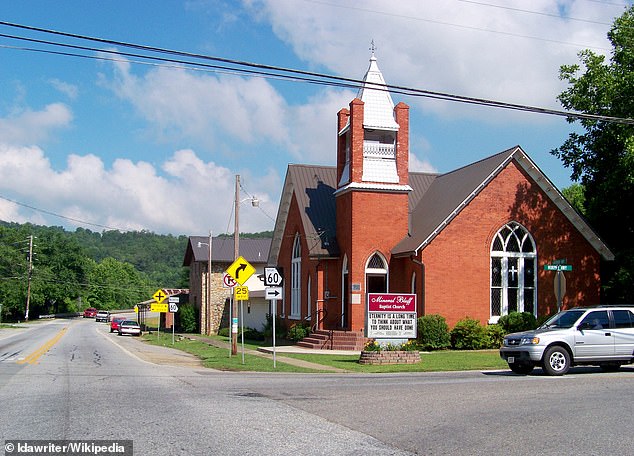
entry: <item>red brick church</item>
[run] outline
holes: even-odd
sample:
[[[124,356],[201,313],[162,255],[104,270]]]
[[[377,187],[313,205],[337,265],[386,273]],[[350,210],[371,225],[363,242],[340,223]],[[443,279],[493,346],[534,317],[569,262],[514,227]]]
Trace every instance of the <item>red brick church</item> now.
[[[307,321],[319,329],[341,329],[363,336],[367,330],[367,293],[415,293],[418,315],[441,314],[451,326],[468,315],[484,324],[496,322],[499,317],[513,311],[528,311],[540,317],[558,310],[553,288],[554,272],[544,270],[544,266],[563,257],[574,269],[566,274],[567,288],[562,307],[596,304],[600,301],[600,261],[613,259],[613,254],[519,145],[445,174],[409,172],[409,107],[401,102],[395,106],[373,54],[359,95],[337,114],[337,137],[336,166],[289,165],[284,183],[268,263],[284,268],[284,299],[278,302],[277,313],[290,324]]]

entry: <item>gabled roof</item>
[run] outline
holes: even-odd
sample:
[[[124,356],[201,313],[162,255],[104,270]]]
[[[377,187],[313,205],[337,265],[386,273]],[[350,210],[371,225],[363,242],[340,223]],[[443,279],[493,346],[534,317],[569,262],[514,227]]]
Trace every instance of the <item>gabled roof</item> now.
[[[446,174],[438,176],[425,193],[411,214],[411,233],[392,249],[392,253],[397,256],[417,255],[419,251],[429,244],[461,211],[475,197],[513,160],[527,173],[595,249],[607,260],[614,260],[614,255],[554,185],[520,147],[517,146]]]
[[[614,255],[553,184],[519,146],[517,146],[445,174],[409,172],[409,183],[413,190],[409,194],[409,206],[412,210],[409,219],[410,233],[391,250],[394,256],[416,255],[432,241],[460,212],[474,198],[513,160],[524,170],[605,260],[614,260]],[[320,257],[338,257],[339,249],[336,239],[336,206],[335,201],[336,167],[301,165],[289,165],[278,210],[269,259],[270,264],[276,265],[293,195],[297,200],[309,248],[309,256]]]
[[[245,258],[249,263],[256,264],[265,264],[268,258],[271,242],[271,238],[261,238],[253,239],[240,237],[239,242],[239,254]],[[207,262],[209,257],[209,236],[190,236],[182,266],[189,266],[194,262]],[[234,255],[234,242],[233,237],[220,236],[212,238],[212,262],[222,262],[230,264],[235,260]]]
[[[336,189],[336,168],[324,166],[298,165],[289,164],[283,188],[274,231],[269,258],[269,264],[276,264],[288,216],[293,195],[295,196],[300,209],[302,225],[304,229],[310,256],[335,257],[340,254],[336,240],[336,209],[334,193]]]

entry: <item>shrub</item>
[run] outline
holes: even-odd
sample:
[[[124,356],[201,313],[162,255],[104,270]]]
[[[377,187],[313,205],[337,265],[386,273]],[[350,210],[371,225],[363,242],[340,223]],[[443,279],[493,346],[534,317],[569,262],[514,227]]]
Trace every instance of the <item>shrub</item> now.
[[[181,305],[178,312],[179,316],[180,330],[186,333],[193,333],[197,332],[198,324],[198,313],[195,307],[191,304],[188,303]]]
[[[537,321],[534,315],[528,312],[512,312],[498,319],[498,324],[504,329],[506,333],[520,332],[535,329],[537,326]]]
[[[273,318],[272,314],[266,313],[266,321],[263,327],[263,333],[266,339],[272,339],[273,330]],[[275,324],[276,338],[282,338],[286,333],[285,324],[283,320],[278,316],[276,316]]]
[[[451,346],[455,349],[470,350],[481,349],[487,346],[487,338],[486,329],[476,320],[469,317],[466,317],[457,323],[450,333],[451,337]]]
[[[308,336],[310,333],[310,328],[307,324],[303,323],[293,324],[288,330],[286,334],[286,339],[295,342],[297,342]]]
[[[504,329],[498,324],[493,324],[485,327],[486,337],[486,346],[483,348],[491,348],[496,349],[501,347],[503,343],[503,338],[506,333]]]
[[[447,323],[445,318],[440,315],[432,314],[419,317],[417,321],[418,331],[417,341],[419,346],[425,350],[435,350],[444,349],[450,346],[451,340]]]

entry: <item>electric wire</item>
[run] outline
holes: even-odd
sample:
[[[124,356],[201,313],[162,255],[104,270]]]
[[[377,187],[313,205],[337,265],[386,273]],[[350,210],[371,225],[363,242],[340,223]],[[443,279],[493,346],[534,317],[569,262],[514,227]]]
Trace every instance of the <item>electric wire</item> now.
[[[162,48],[81,35],[0,21],[0,25],[79,39],[132,48],[152,52],[169,54],[224,63],[232,66],[212,65],[219,68],[248,73],[255,70],[249,70],[257,67],[257,74],[266,77],[276,77],[296,81],[342,87],[360,88],[364,86],[375,89],[408,96],[429,98],[475,105],[564,117],[568,119],[599,121],[634,125],[634,119],[583,113],[546,108],[459,95],[443,92],[426,90],[403,86],[386,84],[380,85],[369,83],[362,80],[331,75],[320,73],[248,62]],[[204,65],[198,62],[194,63],[189,61],[169,59],[148,55],[138,55],[133,56],[144,58],[188,65]],[[50,42],[57,46],[69,47],[79,49],[81,46]],[[118,53],[115,51],[88,49],[93,51]],[[34,40],[26,37],[15,37],[17,39]]]

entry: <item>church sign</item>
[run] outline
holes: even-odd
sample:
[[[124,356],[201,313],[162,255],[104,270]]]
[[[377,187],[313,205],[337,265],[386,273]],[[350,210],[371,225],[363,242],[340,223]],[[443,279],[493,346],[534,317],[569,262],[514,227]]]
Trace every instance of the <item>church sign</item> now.
[[[417,327],[416,294],[387,293],[369,293],[368,299],[367,338],[395,338],[400,339],[417,337]]]

